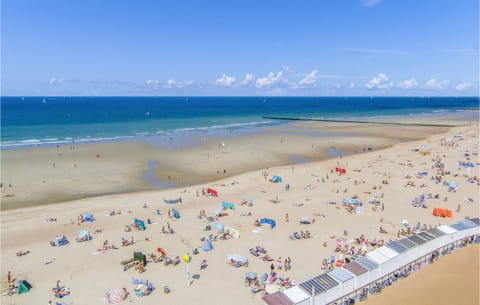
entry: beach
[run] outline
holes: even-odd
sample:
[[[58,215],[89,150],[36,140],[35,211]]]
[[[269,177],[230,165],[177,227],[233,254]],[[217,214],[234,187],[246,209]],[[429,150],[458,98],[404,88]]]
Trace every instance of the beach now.
[[[341,256],[334,252],[337,242],[363,250],[352,241],[363,234],[371,241],[379,242],[397,239],[406,219],[411,227],[453,223],[466,217],[479,217],[479,210],[478,167],[460,168],[457,162],[469,160],[478,164],[478,121],[463,122],[454,117],[428,118],[431,122],[455,127],[431,127],[343,123],[305,122],[242,136],[203,139],[197,145],[181,148],[171,148],[131,142],[66,145],[2,151],[2,197],[1,230],[2,278],[10,271],[16,279],[27,279],[33,286],[29,293],[2,297],[2,304],[29,304],[54,300],[52,289],[58,280],[71,291],[62,300],[67,304],[106,304],[105,293],[113,288],[126,288],[130,293],[125,302],[133,304],[154,304],[165,302],[176,304],[263,304],[261,293],[255,294],[245,284],[245,272],[270,273],[272,265],[278,275],[297,283],[322,273],[322,261],[332,255]],[[135,251],[158,254],[159,247],[172,257],[191,254],[189,266],[183,261],[174,266],[148,261],[143,274],[132,268],[124,271],[121,262],[132,257]],[[139,277],[151,281],[156,288],[150,295],[141,298],[135,295],[131,279]],[[248,267],[235,267],[228,264],[229,253],[248,258]],[[342,200],[355,197],[363,202],[363,208],[350,213]],[[437,175],[432,160],[443,163],[448,172],[439,183],[430,178]],[[146,222],[146,230],[125,231],[126,226],[134,223],[135,217]],[[452,218],[435,217],[431,214],[434,207],[453,210]],[[260,245],[274,261],[263,260],[248,251]],[[202,251],[202,242],[211,234],[218,236],[211,251]],[[413,206],[411,201],[422,194],[433,194],[426,200],[426,208]],[[240,238],[225,236],[217,232],[216,224],[231,228]],[[464,258],[454,252],[449,258],[449,265],[465,266]],[[64,234],[71,242],[65,246],[51,246],[50,241]],[[75,242],[79,230],[89,230],[93,239],[83,242]],[[275,228],[266,225],[256,226],[254,221],[262,218],[275,219]],[[93,222],[78,220],[85,211],[96,216]],[[310,238],[294,239],[291,234],[308,230]],[[459,183],[454,193],[442,181]],[[222,210],[222,202],[233,203],[235,208]],[[122,237],[134,241],[133,245],[122,246]],[[207,195],[207,188],[217,190],[218,197]],[[283,261],[291,258],[291,269],[285,270]],[[211,230],[205,230],[210,216],[214,219]],[[274,175],[282,177],[280,184],[270,181]],[[180,199],[181,203],[167,204],[163,200]],[[179,211],[180,218],[171,217],[172,209]],[[409,290],[393,285],[389,291]],[[202,259],[208,262],[207,268],[200,269]],[[169,225],[174,233],[161,233]],[[172,290],[167,294],[162,291],[165,285]],[[404,117],[401,122],[415,120]],[[378,202],[369,204],[373,196]],[[192,248],[200,248],[195,256]],[[207,217],[198,214],[204,209]],[[428,273],[429,267],[418,272]]]

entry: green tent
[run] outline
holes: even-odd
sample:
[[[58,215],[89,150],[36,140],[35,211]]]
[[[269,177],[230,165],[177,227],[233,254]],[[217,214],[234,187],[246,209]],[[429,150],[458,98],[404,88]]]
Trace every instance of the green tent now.
[[[18,286],[17,293],[20,294],[24,293],[29,292],[32,287],[32,285],[28,282],[25,280],[19,280],[18,282]]]
[[[147,256],[142,253],[142,252],[134,252],[134,261],[142,261],[144,265],[145,267],[147,263],[146,257]]]

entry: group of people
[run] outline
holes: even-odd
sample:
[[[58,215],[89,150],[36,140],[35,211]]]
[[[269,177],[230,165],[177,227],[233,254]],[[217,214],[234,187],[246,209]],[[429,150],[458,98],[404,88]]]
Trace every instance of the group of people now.
[[[290,235],[290,239],[294,240],[299,239],[305,239],[312,238],[312,236],[308,230],[303,231],[303,230],[299,232],[294,232]]]

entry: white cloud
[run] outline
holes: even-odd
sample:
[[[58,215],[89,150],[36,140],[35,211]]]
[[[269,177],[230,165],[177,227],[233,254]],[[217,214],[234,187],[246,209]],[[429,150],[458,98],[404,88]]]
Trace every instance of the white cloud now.
[[[464,91],[472,87],[472,84],[469,82],[464,82],[466,83],[461,83],[456,86],[455,89],[460,92]]]
[[[446,80],[442,81],[439,81],[435,78],[432,79],[426,82],[425,87],[426,89],[440,91],[444,89],[450,84],[450,81]]]
[[[216,85],[224,87],[230,87],[234,85],[236,79],[234,77],[230,76],[229,76],[224,73],[221,77],[216,80],[215,83]]]
[[[389,82],[389,78],[386,74],[382,73],[380,73],[375,77],[367,83],[365,85],[366,88],[370,90],[386,90],[390,89],[393,85],[393,83]]]
[[[370,7],[380,4],[382,0],[362,0],[362,4],[367,7]]]
[[[166,88],[182,88],[188,86],[190,86],[194,84],[194,81],[192,80],[182,81],[178,81],[171,79],[167,81]]]
[[[318,72],[317,70],[313,70],[303,78],[303,79],[299,81],[296,87],[304,88],[305,87],[310,87],[314,85],[318,77]]]
[[[408,80],[405,80],[397,85],[399,87],[406,90],[410,89],[415,88],[418,86],[418,83],[415,78],[412,78]]]
[[[356,84],[354,83],[350,83],[347,88],[350,89],[351,89],[355,88]]]
[[[170,88],[175,87],[177,83],[175,80],[171,79],[167,81],[167,87]]]
[[[255,76],[253,74],[249,73],[248,72],[245,76],[245,78],[238,84],[242,86],[247,86],[252,83],[255,79]]]
[[[262,78],[258,78],[255,85],[256,85],[257,88],[266,88],[271,87],[278,84],[282,82],[284,82],[284,80],[282,77],[282,73],[281,71],[276,74],[276,75],[272,72],[269,73],[266,77]]]
[[[290,68],[290,67],[283,65],[282,68],[284,71],[291,73],[293,72]]]
[[[49,80],[49,84],[52,85],[57,85],[63,83],[64,79],[65,78],[59,77],[53,77]]]
[[[407,51],[400,50],[382,49],[359,48],[358,48],[337,48],[339,49],[334,49],[336,50],[352,52],[359,53],[364,53],[370,55],[375,55],[379,54],[384,55],[391,55],[408,56],[412,56],[412,53]]]
[[[159,88],[158,87],[160,83],[160,81],[158,80],[147,80],[146,82],[146,86],[153,89]]]

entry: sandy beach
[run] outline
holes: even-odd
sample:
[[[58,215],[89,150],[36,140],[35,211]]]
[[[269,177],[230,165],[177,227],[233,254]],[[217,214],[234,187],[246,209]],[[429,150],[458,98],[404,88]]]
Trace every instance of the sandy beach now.
[[[1,151],[2,210],[52,203],[110,194],[128,193],[140,191],[190,186],[222,179],[250,171],[291,164],[322,160],[333,157],[389,147],[395,143],[423,139],[432,134],[444,132],[449,128],[440,126],[407,126],[319,122],[303,122],[283,127],[261,129],[258,133],[227,137],[202,137],[193,145],[164,146],[154,142],[118,142],[63,145],[6,150]],[[465,117],[449,115],[438,117],[425,117],[415,120],[411,118],[397,118],[395,122],[449,125],[461,125]],[[177,140],[172,138],[173,143]]]
[[[260,293],[253,294],[244,282],[246,272],[270,273],[272,265],[279,276],[298,283],[323,272],[322,261],[332,255],[340,257],[334,250],[340,238],[342,245],[364,250],[353,241],[363,233],[369,241],[377,243],[398,238],[405,219],[411,227],[453,223],[463,217],[479,217],[478,166],[468,169],[459,167],[458,162],[468,160],[478,164],[478,121],[468,122],[442,118],[441,123],[452,122],[459,127],[434,127],[340,124],[305,122],[280,130],[266,130],[258,134],[229,138],[209,138],[195,146],[170,150],[145,144],[131,143],[95,144],[2,151],[1,273],[3,289],[7,288],[6,275],[9,270],[15,279],[27,279],[33,287],[28,293],[2,297],[2,304],[22,304],[45,303],[55,299],[52,290],[58,280],[71,291],[61,299],[67,304],[106,304],[106,292],[114,288],[126,288],[130,293],[124,303],[137,304],[263,304]],[[187,264],[181,261],[178,265],[148,262],[143,273],[133,268],[124,271],[121,262],[132,257],[135,250],[160,256],[158,247],[163,248],[169,257],[182,256],[188,252],[193,256],[189,267],[191,283],[187,285]],[[131,280],[138,277],[151,281],[156,288],[149,296],[136,297]],[[156,162],[155,177],[160,183],[178,185],[168,190],[158,190],[144,179],[151,159]],[[342,203],[342,199],[355,197],[363,202],[363,209],[351,213]],[[229,253],[248,257],[248,267],[235,267],[228,264]],[[436,175],[433,160],[443,163],[448,173],[438,183],[430,178]],[[443,259],[460,270],[466,265],[463,256],[455,253]],[[216,223],[232,228],[239,233],[239,238],[217,234]],[[251,254],[249,249],[262,245],[273,261],[263,260]],[[453,218],[442,218],[431,215],[434,207],[453,210]],[[125,227],[134,223],[135,217],[146,222],[146,230],[125,231]],[[71,242],[65,246],[51,246],[50,241],[64,234]],[[265,225],[255,227],[255,219],[268,218],[276,221],[275,229]],[[412,206],[412,199],[427,194],[426,208]],[[202,250],[202,240],[216,235],[211,252]],[[93,240],[76,242],[79,230],[89,230]],[[83,211],[95,215],[95,222],[77,222]],[[293,232],[308,231],[312,237],[303,239],[290,239]],[[426,289],[418,304],[433,298],[434,291]],[[400,285],[387,289],[401,293],[410,289]],[[216,189],[218,197],[202,194],[208,188]],[[223,201],[234,204],[235,209],[221,210]],[[454,193],[443,181],[459,183]],[[167,205],[163,200],[181,198],[181,202]],[[122,246],[122,237],[134,241],[133,245]],[[274,174],[283,178],[281,183],[270,182]],[[291,258],[291,269],[285,270],[283,261]],[[433,265],[418,272],[432,275]],[[168,217],[175,208],[180,214],[180,218]],[[331,157],[332,148],[343,156]],[[165,285],[172,290],[167,295],[162,291]],[[213,219],[210,230],[205,230],[209,219]],[[241,204],[249,198],[253,198],[253,204]],[[199,267],[203,259],[207,261],[207,268]],[[194,247],[201,249],[197,255],[191,254]],[[174,233],[161,233],[170,226]],[[332,135],[316,137],[319,131]],[[336,168],[345,168],[345,174],[336,172]],[[200,210],[205,210],[206,217],[199,217]],[[335,132],[349,133],[339,138]],[[445,271],[438,274],[448,281]],[[310,162],[296,163],[295,158]],[[378,202],[369,204],[373,196]]]

